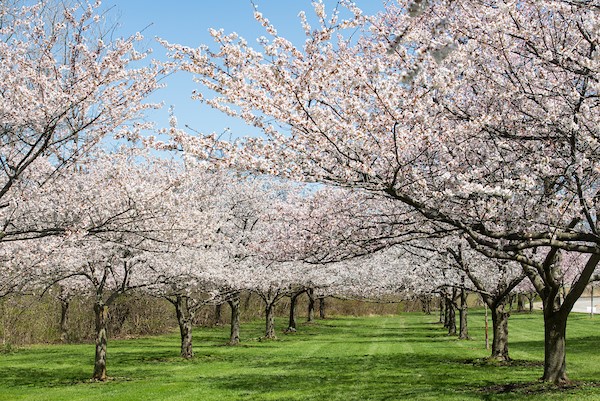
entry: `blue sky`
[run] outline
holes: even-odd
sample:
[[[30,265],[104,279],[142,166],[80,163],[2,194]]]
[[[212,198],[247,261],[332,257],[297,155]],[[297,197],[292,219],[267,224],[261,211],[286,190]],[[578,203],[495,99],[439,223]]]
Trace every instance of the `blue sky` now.
[[[164,58],[164,51],[154,38],[160,37],[170,42],[195,47],[212,42],[208,32],[209,28],[223,29],[227,32],[236,32],[242,36],[250,43],[256,43],[255,39],[264,34],[264,30],[253,18],[253,7],[250,0],[173,0],[169,1],[131,0],[104,0],[102,8],[111,8],[109,20],[114,20],[119,26],[118,33],[124,37],[142,30],[146,40],[145,46],[154,50],[154,58]],[[147,119],[155,122],[161,128],[168,124],[168,108],[173,104],[180,127],[187,125],[202,133],[221,132],[228,127],[236,138],[253,133],[240,121],[234,120],[195,101],[190,100],[191,91],[198,88],[189,74],[180,72],[166,79],[167,88],[160,90],[150,100],[164,102],[165,106],[161,111],[150,114]],[[274,25],[280,34],[299,44],[305,41],[297,15],[303,9],[310,17],[312,9],[311,0],[253,0],[260,10]],[[370,14],[382,10],[386,0],[356,0],[357,5]],[[326,10],[331,10],[336,1],[325,0]]]

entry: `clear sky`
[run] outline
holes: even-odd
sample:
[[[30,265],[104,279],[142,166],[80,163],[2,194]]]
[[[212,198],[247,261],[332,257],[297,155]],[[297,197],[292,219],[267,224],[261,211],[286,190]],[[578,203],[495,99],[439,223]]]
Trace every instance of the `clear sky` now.
[[[154,50],[154,57],[160,59],[164,57],[164,50],[153,38],[160,37],[170,42],[196,47],[202,44],[211,44],[212,40],[208,33],[209,28],[223,29],[227,32],[237,32],[251,44],[256,43],[255,39],[265,34],[263,29],[253,18],[253,7],[250,0],[103,0],[102,8],[111,8],[109,20],[114,20],[119,26],[119,34],[125,37],[141,30],[146,39],[145,46]],[[157,126],[164,127],[168,124],[168,108],[173,104],[180,127],[188,125],[198,131],[206,133],[221,132],[226,128],[230,128],[233,135],[237,137],[253,133],[242,122],[232,119],[197,102],[190,99],[192,89],[199,89],[188,74],[180,72],[166,79],[167,88],[160,90],[150,100],[164,102],[165,106],[161,111],[152,113],[148,118],[156,122]],[[254,4],[273,24],[281,35],[287,37],[297,44],[301,44],[305,40],[297,14],[304,9],[309,17],[312,11],[311,0],[254,0]],[[366,13],[371,14],[382,10],[385,0],[356,0],[357,5]],[[331,10],[336,1],[332,0],[325,0],[326,10]]]

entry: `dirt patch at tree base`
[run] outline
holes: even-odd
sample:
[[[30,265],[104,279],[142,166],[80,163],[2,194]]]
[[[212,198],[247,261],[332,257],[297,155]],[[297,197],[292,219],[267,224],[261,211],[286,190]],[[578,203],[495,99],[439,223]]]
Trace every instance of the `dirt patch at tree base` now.
[[[523,360],[514,360],[502,361],[491,358],[482,358],[478,359],[468,359],[463,362],[466,364],[470,364],[474,366],[500,366],[523,367],[543,367],[543,361]]]
[[[549,393],[569,392],[589,388],[600,388],[600,382],[588,382],[576,381],[560,385],[538,381],[536,382],[514,383],[492,385],[483,387],[479,390],[483,393],[490,394],[503,394],[510,393],[526,395]]]

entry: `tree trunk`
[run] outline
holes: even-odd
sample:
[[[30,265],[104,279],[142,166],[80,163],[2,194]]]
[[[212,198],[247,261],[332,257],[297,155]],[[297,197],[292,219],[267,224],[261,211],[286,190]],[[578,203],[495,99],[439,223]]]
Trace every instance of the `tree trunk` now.
[[[446,308],[448,312],[448,335],[456,335],[457,333],[455,310],[454,306],[451,300],[447,299],[447,303]]]
[[[508,297],[509,303],[509,310],[511,311],[513,310],[514,298],[515,298],[514,294],[510,294]]]
[[[222,304],[217,304],[216,303],[215,308],[214,325],[217,326],[223,325],[222,324]]]
[[[444,323],[445,325],[445,315],[446,317],[445,310],[445,302],[444,297],[440,296],[439,303],[439,321],[438,323],[442,324]]]
[[[518,294],[517,297],[517,311],[519,312],[523,312],[525,311],[524,300],[524,295],[522,294]]]
[[[320,319],[326,319],[325,309],[326,307],[325,297],[319,297],[319,315]]]
[[[176,310],[177,318],[180,330],[181,342],[181,350],[180,355],[184,358],[193,358],[192,331],[192,316],[189,309],[189,299],[187,296],[177,295],[175,306]]]
[[[486,350],[489,350],[489,337],[488,314],[488,307],[487,303],[484,303],[485,311],[484,331],[485,339],[485,346]]]
[[[492,353],[490,358],[499,361],[510,361],[508,345],[508,320],[510,313],[505,311],[505,303],[502,303],[490,306],[492,318],[493,333],[492,348]]]
[[[449,316],[450,302],[447,297],[444,297],[444,327],[447,328],[449,327],[449,322],[450,320]]]
[[[290,303],[289,318],[288,329],[287,327],[286,332],[296,332],[296,323],[295,312],[297,300],[297,297],[302,293],[300,292],[292,294],[292,295],[290,299]]]
[[[265,308],[265,319],[266,323],[265,338],[268,339],[274,339],[276,338],[274,325],[274,304],[272,303],[267,302]]]
[[[461,289],[461,305],[459,311],[459,319],[460,323],[459,328],[459,339],[469,339],[467,321],[468,306],[467,305],[467,293],[465,289]]]
[[[67,343],[69,339],[68,336],[67,321],[68,323],[68,312],[70,304],[69,300],[65,299],[60,299],[61,306],[60,329],[60,338],[62,343]]]
[[[423,313],[427,314],[425,315],[430,315],[431,313],[431,297],[430,295],[426,295],[421,297],[422,309]]]
[[[107,381],[107,371],[106,367],[107,361],[107,331],[108,307],[101,302],[94,303],[96,339],[95,342],[95,359],[94,370],[92,378],[94,380],[103,381]]]
[[[246,311],[248,310],[250,306],[250,302],[253,294],[251,291],[249,291],[244,301],[243,306],[244,311]]]
[[[231,327],[229,345],[235,345],[239,344],[240,340],[240,295],[238,291],[228,300],[231,310]]]
[[[557,384],[563,384],[569,382],[566,372],[566,327],[568,314],[564,314],[559,312],[552,312],[551,309],[547,313],[545,308],[544,314],[545,336],[545,353],[543,381],[551,382]]]
[[[528,297],[529,303],[529,313],[533,313],[534,307],[534,303],[535,295],[533,294]]]
[[[307,292],[309,300],[308,303],[307,322],[313,322],[314,320],[315,301],[314,294],[314,289],[310,288]]]

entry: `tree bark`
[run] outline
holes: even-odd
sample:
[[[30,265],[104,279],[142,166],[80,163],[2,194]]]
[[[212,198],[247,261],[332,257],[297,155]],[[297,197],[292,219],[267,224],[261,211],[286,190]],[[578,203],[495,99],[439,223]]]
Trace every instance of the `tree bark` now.
[[[513,309],[513,307],[515,296],[514,294],[510,294],[508,297],[509,305],[509,310],[512,311]]]
[[[447,314],[448,316],[448,335],[456,335],[457,333],[456,321],[455,310],[453,303],[450,299],[447,299],[447,303],[446,308],[448,312]]]
[[[450,307],[449,305],[451,302],[447,297],[446,295],[444,298],[444,327],[447,328],[449,327],[450,323],[449,311]]]
[[[488,307],[487,303],[484,303],[485,311],[484,329],[485,341],[485,346],[486,350],[489,350],[489,333],[488,328],[489,330],[488,321]]]
[[[248,310],[250,306],[251,300],[253,293],[250,291],[249,291],[244,301],[243,306],[244,311],[246,311]]]
[[[60,299],[61,306],[60,329],[60,336],[61,342],[66,343],[69,341],[67,324],[68,320],[68,312],[70,303],[68,299]]]
[[[524,303],[525,305],[524,299],[524,295],[522,294],[518,294],[517,297],[517,311],[520,312],[524,312],[525,310],[525,308]]]
[[[426,315],[430,315],[431,313],[431,296],[429,295],[425,295],[420,297],[421,302],[422,306],[422,310]]]
[[[467,305],[467,293],[465,289],[461,289],[461,303],[459,311],[459,322],[460,320],[459,329],[459,339],[469,339],[467,321],[468,306]]]
[[[295,332],[297,331],[296,327],[295,308],[296,310],[297,297],[303,292],[298,292],[293,294],[292,294],[290,298],[290,304],[289,317],[288,328],[285,330],[288,332]]]
[[[222,304],[217,304],[216,303],[215,308],[214,325],[217,326],[223,325],[222,324]]]
[[[181,357],[188,359],[193,357],[192,330],[192,323],[193,317],[189,308],[189,297],[182,295],[177,295],[175,305],[178,324],[180,329],[181,343],[181,351],[180,353]]]
[[[543,381],[551,382],[557,384],[563,384],[569,382],[566,372],[566,333],[567,315],[559,312],[544,312],[545,336],[545,353]]]
[[[313,322],[314,320],[315,300],[314,293],[314,289],[311,288],[307,290],[308,298],[309,298],[308,305],[307,318],[307,322]]]
[[[229,345],[236,345],[240,343],[240,295],[238,291],[228,300],[231,310],[231,327]]]
[[[94,370],[92,378],[94,380],[103,381],[107,381],[107,331],[108,307],[102,302],[98,301],[94,304],[96,337],[95,342],[95,357]]]
[[[265,328],[265,339],[275,339],[276,337],[275,333],[274,320],[274,303],[267,302],[265,308],[265,321],[266,325]]]
[[[561,308],[560,291],[559,286],[552,288],[548,288],[542,295],[544,323],[545,354],[544,361],[544,372],[542,378],[543,381],[559,384],[569,383],[569,381],[566,371],[566,328],[567,320],[570,309]]]
[[[498,303],[498,304],[490,306],[493,330],[492,351],[490,358],[491,359],[503,362],[506,361],[510,361],[508,343],[508,321],[510,313],[505,311],[506,303]]]
[[[529,305],[529,313],[533,313],[534,307],[534,305],[535,293],[528,295]]]
[[[445,324],[445,315],[446,317],[445,310],[445,301],[443,296],[440,296],[439,301],[439,322],[437,323],[444,324]]]
[[[325,297],[319,297],[319,315],[320,319],[326,319],[326,315],[325,310],[326,306]]]

